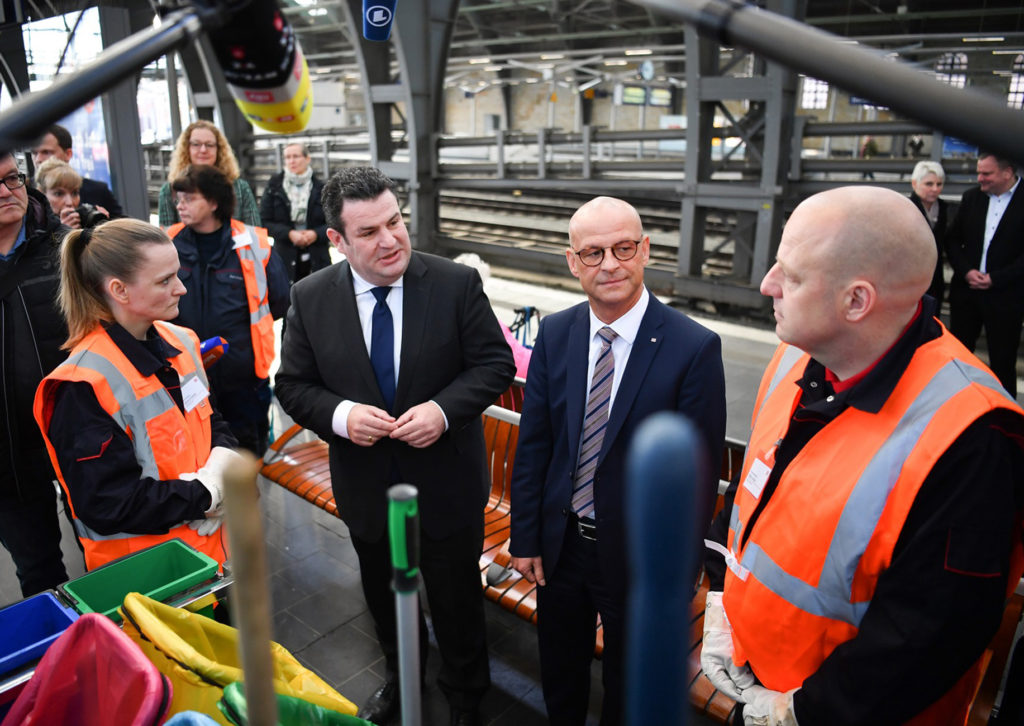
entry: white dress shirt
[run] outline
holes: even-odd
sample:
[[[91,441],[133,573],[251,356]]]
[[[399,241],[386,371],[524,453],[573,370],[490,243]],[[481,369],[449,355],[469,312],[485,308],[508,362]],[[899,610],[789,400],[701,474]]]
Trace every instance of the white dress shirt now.
[[[586,387],[588,398],[595,366],[603,345],[603,340],[597,333],[604,327],[610,327],[617,335],[611,345],[614,362],[614,371],[608,411],[610,415],[620,383],[642,320],[648,306],[650,294],[644,286],[640,297],[630,310],[612,323],[604,323],[597,318],[592,309],[589,310],[591,342],[589,355]]]
[[[350,267],[357,308],[365,346],[369,356],[371,346],[373,309],[376,305],[376,299],[371,290],[376,287],[359,276],[354,269]],[[391,289],[386,299],[393,320],[394,340],[394,366],[396,387],[398,382],[402,334],[403,312],[403,275],[390,285]],[[347,429],[347,420],[352,408],[360,402],[344,400],[336,408],[332,418],[332,427],[335,433],[344,438],[350,438]]]
[[[1018,176],[1013,186],[1007,191],[1001,195],[989,194],[989,199],[984,234],[983,248],[979,268],[980,272],[987,273],[987,254],[996,230],[1020,181]]]

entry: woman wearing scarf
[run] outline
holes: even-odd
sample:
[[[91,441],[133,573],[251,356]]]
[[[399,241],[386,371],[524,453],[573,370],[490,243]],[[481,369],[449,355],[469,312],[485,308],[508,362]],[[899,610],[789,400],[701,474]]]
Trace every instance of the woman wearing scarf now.
[[[327,226],[321,204],[321,195],[324,184],[310,168],[310,156],[305,146],[299,142],[284,147],[285,171],[272,176],[261,200],[260,213],[263,223],[274,240],[274,249],[286,263],[291,281],[296,281],[315,271],[330,265],[329,247],[326,232]]]

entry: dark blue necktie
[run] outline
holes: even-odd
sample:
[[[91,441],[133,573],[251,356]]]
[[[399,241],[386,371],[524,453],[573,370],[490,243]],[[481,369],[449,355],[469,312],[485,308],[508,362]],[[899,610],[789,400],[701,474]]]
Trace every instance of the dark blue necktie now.
[[[394,365],[394,331],[392,315],[386,301],[391,287],[376,287],[371,290],[377,301],[372,314],[371,344],[370,357],[378,385],[386,405],[386,409],[391,412],[393,408],[396,383]]]

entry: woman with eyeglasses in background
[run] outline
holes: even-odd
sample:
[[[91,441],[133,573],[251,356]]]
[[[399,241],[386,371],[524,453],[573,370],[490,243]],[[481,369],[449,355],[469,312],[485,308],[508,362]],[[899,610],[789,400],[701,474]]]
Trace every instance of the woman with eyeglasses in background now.
[[[171,184],[189,165],[203,165],[215,167],[232,183],[236,204],[234,217],[247,224],[261,227],[261,220],[258,206],[250,185],[240,177],[240,171],[235,155],[221,131],[209,121],[200,120],[192,123],[179,135],[169,165],[169,181],[160,188],[158,203],[158,224],[165,229],[180,221],[175,202]]]

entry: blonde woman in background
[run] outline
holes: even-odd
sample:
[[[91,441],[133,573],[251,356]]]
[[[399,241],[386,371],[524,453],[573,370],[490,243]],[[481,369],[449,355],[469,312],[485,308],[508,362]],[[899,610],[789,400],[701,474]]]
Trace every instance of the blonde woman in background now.
[[[80,229],[84,226],[91,226],[109,219],[109,212],[103,207],[95,205],[88,205],[83,209],[80,199],[80,191],[83,180],[76,170],[62,160],[52,158],[45,161],[37,168],[35,182],[37,188],[45,194],[53,211],[60,219],[61,223],[73,229]],[[81,217],[83,212],[88,216],[84,221]]]
[[[938,301],[941,309],[945,286],[943,273],[944,263],[944,239],[949,222],[948,203],[940,198],[944,183],[945,175],[943,167],[935,161],[921,161],[916,164],[911,177],[912,192],[909,198],[923,214],[931,227],[937,248],[938,256],[932,283],[926,292]]]
[[[221,131],[209,121],[201,120],[192,123],[179,135],[169,165],[169,180],[160,189],[158,201],[158,224],[165,229],[180,221],[170,184],[190,165],[204,165],[216,167],[232,184],[236,203],[236,218],[252,226],[262,226],[259,209],[250,185],[240,177],[240,171],[235,155]]]

